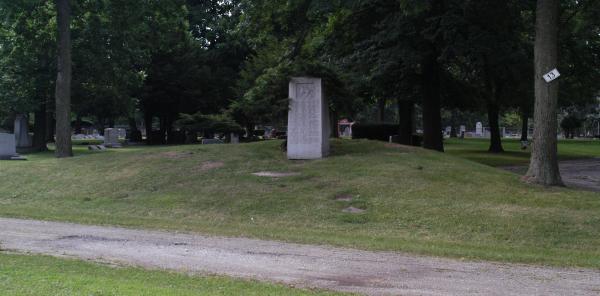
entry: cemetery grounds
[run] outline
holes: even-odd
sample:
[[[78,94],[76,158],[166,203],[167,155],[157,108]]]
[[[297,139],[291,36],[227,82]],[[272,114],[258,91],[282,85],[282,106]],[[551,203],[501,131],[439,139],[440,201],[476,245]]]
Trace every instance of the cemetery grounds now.
[[[517,142],[505,141],[506,154],[496,155],[485,153],[485,140],[448,140],[446,155],[421,149],[362,140],[335,140],[332,144],[332,157],[316,161],[288,161],[279,149],[279,140],[239,145],[196,145],[169,147],[132,147],[104,152],[90,152],[79,146],[73,159],[55,159],[51,153],[31,154],[26,162],[1,162],[0,216],[188,232],[338,246],[370,250],[385,250],[446,257],[571,267],[600,268],[600,204],[599,193],[567,188],[545,188],[522,183],[518,175],[489,166],[527,164],[527,153],[519,150]],[[2,254],[0,269],[26,276],[4,278],[31,281],[60,269],[54,276],[68,278],[69,285],[78,287],[98,277],[112,283],[115,289],[137,291],[136,287],[160,288],[164,284],[179,286],[183,295],[192,280],[184,275],[169,274],[163,281],[154,279],[162,272],[125,268],[114,274],[108,268],[86,263],[38,256],[32,257]],[[248,289],[261,294],[265,291],[289,291],[286,287],[217,278],[206,278],[201,289]],[[598,142],[563,141],[558,145],[562,159],[599,157]],[[257,172],[292,172],[298,174],[285,177],[261,177],[251,174]],[[30,291],[51,291],[56,288],[49,284]],[[344,212],[350,207],[365,210],[361,213]],[[322,293],[294,289],[294,293]],[[21,283],[13,287],[27,287]],[[24,290],[16,294],[29,294]]]

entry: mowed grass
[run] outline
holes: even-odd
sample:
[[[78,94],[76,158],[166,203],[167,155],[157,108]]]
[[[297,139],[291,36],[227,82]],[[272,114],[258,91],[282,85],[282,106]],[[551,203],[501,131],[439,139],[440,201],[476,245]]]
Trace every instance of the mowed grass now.
[[[502,139],[502,143],[505,153],[490,153],[487,151],[489,147],[489,139],[466,139],[462,140],[456,139],[445,139],[445,149],[448,154],[496,167],[501,166],[529,165],[530,149],[525,150],[521,149],[520,141],[515,139]],[[600,157],[600,140],[560,140],[558,144],[559,160],[565,160],[595,157]]]
[[[419,254],[500,261],[600,268],[600,194],[564,188],[545,188],[522,183],[517,175],[451,155],[367,140],[334,140],[331,157],[315,161],[288,161],[279,148],[280,140],[237,145],[198,145],[166,147],[137,147],[93,153],[78,149],[78,156],[70,159],[54,159],[51,153],[29,155],[30,160],[22,162],[0,162],[0,216],[5,216],[184,231],[217,235],[240,236],[315,244],[325,244],[363,249],[401,251]],[[250,174],[259,171],[298,172],[299,176],[280,178],[257,177]],[[364,214],[348,214],[341,210],[350,206],[365,209]],[[336,201],[335,197],[343,194],[354,196],[351,202]]]
[[[80,295],[129,295],[133,296],[146,295],[175,295],[179,296],[190,295],[315,295],[342,295],[321,291],[314,291],[295,289],[281,285],[275,285],[222,277],[194,277],[182,274],[160,271],[150,271],[133,268],[114,267],[86,262],[55,258],[43,256],[31,256],[0,253],[0,295],[7,296]]]

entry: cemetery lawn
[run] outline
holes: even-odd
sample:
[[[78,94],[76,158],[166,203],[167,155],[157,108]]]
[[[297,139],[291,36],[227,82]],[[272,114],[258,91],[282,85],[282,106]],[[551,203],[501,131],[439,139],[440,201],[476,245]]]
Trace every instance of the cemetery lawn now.
[[[516,139],[502,139],[502,143],[505,153],[488,153],[489,143],[489,139],[471,139],[462,140],[456,139],[445,139],[445,148],[447,153],[453,155],[471,160],[477,162],[497,167],[502,166],[512,166],[529,165],[530,149],[522,150],[520,140]],[[560,140],[558,146],[559,160],[569,160],[574,159],[600,157],[600,141],[596,140]]]
[[[1,294],[6,296],[11,295],[114,295],[217,295],[343,295],[332,293],[295,289],[281,285],[276,285],[222,277],[196,277],[164,271],[150,271],[127,267],[114,267],[86,262],[42,256],[31,256],[0,253],[0,284]]]
[[[24,162],[0,162],[0,216],[190,232],[227,236],[240,236],[282,241],[341,246],[361,249],[400,251],[418,254],[482,260],[600,268],[600,194],[565,188],[546,188],[524,184],[515,174],[455,156],[421,149],[364,140],[333,140],[331,158],[314,161],[288,161],[279,149],[280,140],[237,145],[198,145],[163,147],[133,147],[103,152],[91,152],[76,147],[76,158],[54,159],[51,153],[33,154]],[[280,178],[259,177],[251,174],[260,171],[294,172],[300,175]],[[351,207],[367,210],[359,214],[346,213],[341,210]],[[335,197],[352,197],[352,201],[338,201]]]

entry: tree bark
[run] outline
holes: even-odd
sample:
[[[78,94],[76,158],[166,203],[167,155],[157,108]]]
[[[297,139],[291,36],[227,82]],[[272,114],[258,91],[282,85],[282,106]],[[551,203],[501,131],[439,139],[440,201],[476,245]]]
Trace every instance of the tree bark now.
[[[146,143],[147,145],[151,145],[153,140],[152,141],[153,123],[153,118],[152,114],[148,111],[146,110],[144,113],[144,122],[146,133]]]
[[[557,79],[549,84],[545,82],[542,76],[558,65],[558,36],[559,14],[559,0],[538,0],[536,11],[536,35],[534,52],[535,58],[535,94],[533,143],[529,169],[525,178],[528,182],[540,184],[547,186],[563,186],[559,170],[557,155],[557,106],[559,86]]]
[[[337,111],[332,111],[330,114],[331,122],[330,120],[331,132],[331,137],[335,138],[339,138],[340,137],[339,133],[338,122],[339,122],[338,113]]]
[[[47,125],[46,110],[46,102],[44,99],[43,101],[35,112],[34,125],[33,147],[38,151],[47,151],[47,128],[46,123]]]
[[[499,120],[499,109],[498,105],[492,102],[488,102],[488,107],[487,105],[488,113],[488,119],[490,131],[490,145],[488,151],[494,153],[499,153],[504,152],[502,145],[500,133]]]
[[[441,122],[441,109],[440,86],[440,71],[438,62],[435,54],[429,54],[425,59],[423,65],[423,79],[422,83],[423,99],[423,148],[440,151],[444,152]]]
[[[73,157],[71,138],[71,122],[70,118],[71,108],[71,87],[72,73],[70,23],[70,19],[71,9],[69,0],[56,0],[58,33],[58,55],[56,89],[55,98],[56,96],[56,149],[55,154],[57,158],[69,157]]]
[[[378,108],[378,120],[380,123],[384,123],[385,121],[385,114],[386,100],[382,98],[381,98],[377,100]]]
[[[529,116],[528,112],[524,111],[522,111],[521,114],[522,127],[521,136],[521,141],[528,141],[528,135],[529,127],[528,129]]]
[[[413,123],[414,105],[412,101],[398,99],[399,130],[399,144],[410,145],[412,144]]]

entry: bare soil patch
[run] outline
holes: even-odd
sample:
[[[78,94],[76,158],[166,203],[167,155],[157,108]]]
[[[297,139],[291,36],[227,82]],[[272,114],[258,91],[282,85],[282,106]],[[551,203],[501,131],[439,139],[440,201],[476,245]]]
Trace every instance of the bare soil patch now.
[[[300,174],[301,173],[293,172],[282,172],[266,171],[262,171],[260,172],[252,173],[253,175],[261,177],[266,177],[277,178],[286,177],[299,176]]]
[[[218,161],[206,161],[201,164],[199,168],[201,172],[202,171],[207,171],[220,168],[224,166],[225,164],[224,162]]]

